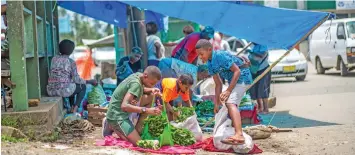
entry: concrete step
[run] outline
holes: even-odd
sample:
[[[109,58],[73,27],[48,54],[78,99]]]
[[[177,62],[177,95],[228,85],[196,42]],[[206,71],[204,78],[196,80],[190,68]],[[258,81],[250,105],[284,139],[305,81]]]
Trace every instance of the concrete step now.
[[[8,112],[3,112],[1,113],[2,125],[12,126],[13,127],[21,129],[25,129],[27,125],[28,126],[38,126],[42,127],[40,129],[45,128],[42,130],[50,130],[59,123],[62,119],[65,113],[64,109],[63,108],[63,101],[61,97],[42,97],[41,100],[40,104],[36,107],[29,107],[29,111],[14,112],[9,109]]]

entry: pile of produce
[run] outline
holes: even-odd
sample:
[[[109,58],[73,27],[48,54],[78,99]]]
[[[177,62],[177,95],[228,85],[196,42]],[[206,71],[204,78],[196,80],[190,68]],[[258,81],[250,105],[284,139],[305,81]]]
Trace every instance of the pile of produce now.
[[[172,136],[174,144],[180,145],[182,146],[186,146],[194,144],[196,141],[195,137],[194,136],[191,131],[188,130],[183,128],[177,128],[172,126],[171,130],[172,132]]]
[[[213,115],[214,113],[214,103],[212,101],[206,100],[208,101],[205,101],[197,105],[196,109],[196,113],[198,117],[200,117],[206,115]]]
[[[195,109],[194,108],[186,107],[177,107],[179,108],[174,108],[174,111],[179,113],[179,115],[174,121],[177,123],[185,121],[187,118],[193,116],[195,112]]]
[[[152,149],[156,150],[160,148],[159,145],[159,141],[157,140],[139,140],[137,143],[138,146],[142,148],[151,149]]]
[[[98,85],[91,88],[93,89],[88,93],[88,103],[91,104],[97,104],[97,105],[107,102],[105,93],[103,89],[100,85]]]
[[[171,125],[171,131],[173,142],[178,145],[185,146],[194,144],[196,141],[194,136],[192,132],[186,129],[181,128],[177,128]],[[168,122],[167,121],[163,116],[149,116],[146,120],[145,118],[145,123],[148,123],[148,131],[151,136],[155,137],[159,137],[163,132]],[[145,148],[152,148],[152,144],[149,144],[152,142],[147,141],[137,143],[138,146]],[[191,109],[193,108],[188,108]]]
[[[148,123],[149,127],[149,133],[154,137],[159,137],[163,132],[164,128],[167,124],[167,119],[164,117],[160,115],[158,116],[149,116],[149,117],[145,119],[145,123]]]

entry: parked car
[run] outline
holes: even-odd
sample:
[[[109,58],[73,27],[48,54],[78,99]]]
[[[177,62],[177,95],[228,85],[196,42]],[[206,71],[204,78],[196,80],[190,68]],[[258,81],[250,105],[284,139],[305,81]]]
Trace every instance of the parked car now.
[[[308,65],[307,61],[305,57],[301,52],[296,49],[294,49],[275,66],[271,69],[272,78],[287,77],[295,77],[297,81],[304,81],[306,77],[308,70]],[[270,66],[273,63],[288,51],[286,50],[270,50],[269,53],[269,62]]]
[[[306,77],[308,70],[308,64],[306,59],[304,55],[296,49],[294,49],[284,58],[275,66],[271,69],[272,78],[290,77],[294,77],[299,81],[304,81]],[[229,44],[231,49],[231,53],[236,54],[244,48],[248,43],[246,40],[242,39],[238,39],[235,37],[231,37],[227,39],[225,40],[227,40]],[[281,50],[269,50],[269,62],[270,66],[273,63],[284,54],[288,51],[284,50],[280,49]],[[242,55],[247,55],[248,53],[243,51]],[[253,47],[251,46],[247,48],[251,49]]]
[[[346,19],[339,19],[325,22],[311,34],[309,43],[310,55],[312,63],[315,64],[316,69],[318,74],[324,74],[326,70],[333,68],[340,70],[341,76],[346,76],[350,70],[355,69],[355,18],[348,18]]]
[[[248,45],[248,42],[244,39],[239,39],[235,37],[230,37],[225,40],[227,41],[229,45],[231,50],[230,52],[234,55],[235,55],[239,52],[247,45]],[[248,49],[251,49],[251,47],[248,47]]]
[[[113,64],[115,64],[116,58],[115,48],[113,47],[97,47],[99,48],[94,48],[93,51],[93,56],[96,64],[101,64],[103,62],[107,62]]]

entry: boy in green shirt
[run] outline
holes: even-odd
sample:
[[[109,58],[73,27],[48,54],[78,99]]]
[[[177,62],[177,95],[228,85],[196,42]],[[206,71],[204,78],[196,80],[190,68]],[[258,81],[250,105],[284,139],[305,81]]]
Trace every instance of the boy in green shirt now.
[[[131,75],[121,82],[115,90],[112,96],[105,119],[103,121],[103,129],[102,133],[104,137],[110,135],[114,132],[121,138],[125,140],[129,141],[135,145],[137,141],[141,139],[140,135],[141,127],[135,127],[129,118],[131,113],[140,113],[140,117],[137,124],[142,124],[138,122],[143,120],[148,115],[161,115],[161,106],[157,107],[150,107],[153,99],[153,95],[160,95],[159,89],[153,88],[156,84],[161,78],[161,72],[157,67],[153,66],[148,66],[143,73],[135,73]]]

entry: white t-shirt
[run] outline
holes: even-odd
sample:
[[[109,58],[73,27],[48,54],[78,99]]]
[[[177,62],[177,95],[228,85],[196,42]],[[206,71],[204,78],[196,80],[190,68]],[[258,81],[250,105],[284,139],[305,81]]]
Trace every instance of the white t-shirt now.
[[[227,41],[226,40],[222,40],[221,43],[221,49],[223,50],[230,51],[230,47]]]
[[[156,50],[155,43],[159,43],[161,47],[160,50],[161,55],[162,57],[160,58],[164,58],[165,56],[165,50],[164,46],[161,41],[161,40],[158,36],[154,35],[150,35],[146,37],[147,41],[148,55],[148,60],[159,60],[156,56]]]

